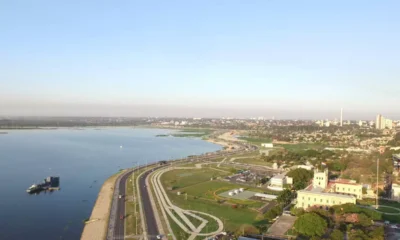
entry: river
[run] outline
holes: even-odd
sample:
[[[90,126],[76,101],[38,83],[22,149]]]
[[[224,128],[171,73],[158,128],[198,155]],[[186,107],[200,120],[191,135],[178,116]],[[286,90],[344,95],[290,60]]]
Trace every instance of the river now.
[[[199,154],[219,150],[220,146],[199,139],[180,137],[154,137],[157,135],[170,134],[171,130],[160,129],[120,128],[88,129],[72,129],[44,130],[14,130],[0,136],[0,239],[79,239],[84,226],[83,221],[90,216],[94,204],[102,183],[110,176],[122,168],[127,168],[133,165],[173,159],[195,154]],[[61,190],[48,193],[41,193],[37,195],[29,195],[24,191],[33,183],[42,181],[46,176],[55,175],[60,176]]]

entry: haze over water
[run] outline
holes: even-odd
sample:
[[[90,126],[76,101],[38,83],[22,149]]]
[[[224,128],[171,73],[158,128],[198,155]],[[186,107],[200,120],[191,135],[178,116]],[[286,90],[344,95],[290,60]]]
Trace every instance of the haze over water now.
[[[154,129],[106,128],[99,130],[92,129],[78,130],[67,129],[55,130],[32,130],[10,131],[7,135],[0,134],[0,239],[79,239],[83,228],[83,220],[89,217],[101,186],[106,179],[121,168],[131,167],[136,160],[140,164],[182,157],[189,155],[215,151],[222,147],[197,139],[189,138],[155,137],[155,135],[168,133],[170,130]],[[38,182],[50,175],[59,175],[61,179],[61,190],[50,193],[41,193],[37,195],[29,195],[25,191],[33,182]]]

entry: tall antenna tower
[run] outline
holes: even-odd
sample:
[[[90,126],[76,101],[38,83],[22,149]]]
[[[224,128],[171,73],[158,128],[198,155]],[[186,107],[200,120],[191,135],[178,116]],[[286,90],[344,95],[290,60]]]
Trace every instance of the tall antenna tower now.
[[[340,122],[340,125],[342,128],[343,124],[343,108],[341,108]]]

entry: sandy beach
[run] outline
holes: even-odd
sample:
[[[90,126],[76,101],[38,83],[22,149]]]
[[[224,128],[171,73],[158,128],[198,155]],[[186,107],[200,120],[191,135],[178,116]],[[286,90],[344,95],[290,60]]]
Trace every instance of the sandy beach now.
[[[113,193],[116,180],[119,175],[125,171],[119,173],[112,176],[105,181],[99,193],[94,207],[93,208],[92,213],[90,218],[85,225],[83,232],[81,236],[81,240],[100,240],[106,238],[108,221],[109,217]]]

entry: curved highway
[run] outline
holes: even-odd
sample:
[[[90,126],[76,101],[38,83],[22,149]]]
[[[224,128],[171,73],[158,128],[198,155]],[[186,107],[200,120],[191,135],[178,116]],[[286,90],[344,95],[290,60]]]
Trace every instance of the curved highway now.
[[[119,195],[126,195],[125,191],[127,179],[132,175],[133,170],[129,170],[118,178],[116,182],[112,201],[107,234],[107,240],[124,239],[125,235],[125,197],[119,199]],[[145,217],[146,226],[148,239],[153,240],[159,234],[158,231],[156,221],[148,192],[148,189],[146,185],[146,178],[152,171],[151,169],[143,174],[139,180],[139,186],[141,198],[139,201],[141,201],[143,210]],[[251,150],[253,151],[259,149],[255,146],[241,143],[235,143],[241,146],[241,148],[231,152],[219,152],[208,154],[203,154],[199,156],[190,156],[183,159],[175,160],[177,161],[204,160],[241,153]],[[152,164],[147,167],[153,167],[154,170],[161,167],[154,168],[157,164]],[[144,168],[147,166],[141,166],[134,171]],[[119,219],[122,215],[123,219]]]

